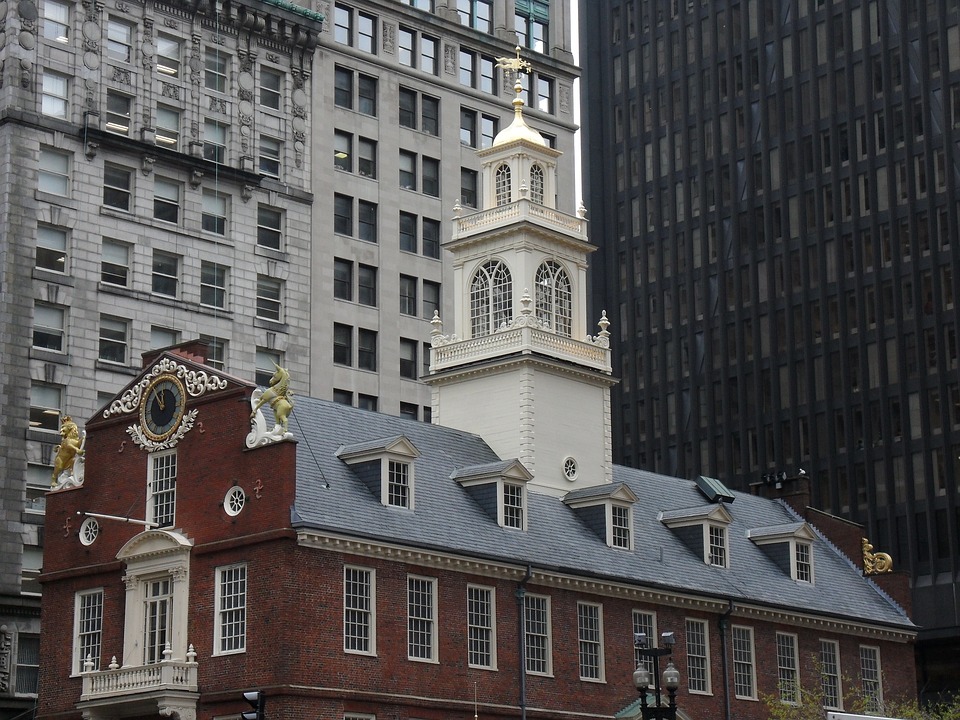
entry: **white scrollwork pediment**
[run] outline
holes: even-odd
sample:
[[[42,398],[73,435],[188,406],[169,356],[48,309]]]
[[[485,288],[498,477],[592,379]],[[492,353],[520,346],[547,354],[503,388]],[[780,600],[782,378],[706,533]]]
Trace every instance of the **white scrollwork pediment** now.
[[[128,426],[127,431],[137,446],[149,452],[153,452],[173,448],[194,425],[198,413],[198,409],[192,409],[185,414],[175,432],[163,441],[155,441],[146,436],[141,427],[136,424]]]
[[[187,392],[192,397],[198,397],[209,391],[221,390],[227,387],[227,380],[202,370],[192,369],[168,357],[163,357],[135,385],[131,387],[120,397],[114,400],[103,413],[104,419],[115,415],[132,413],[137,411],[141,402],[144,391],[154,378],[162,374],[173,374],[182,381]],[[172,445],[163,443],[164,447],[172,447]]]

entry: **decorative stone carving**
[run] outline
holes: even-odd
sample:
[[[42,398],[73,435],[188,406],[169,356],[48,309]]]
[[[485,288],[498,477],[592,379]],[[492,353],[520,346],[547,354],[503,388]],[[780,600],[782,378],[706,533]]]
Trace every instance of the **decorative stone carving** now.
[[[179,101],[180,99],[180,89],[178,86],[167,83],[161,83],[161,96],[164,97]]]
[[[457,50],[454,45],[445,43],[444,46],[444,69],[447,74],[455,74],[457,71]]]
[[[192,397],[199,397],[207,392],[225,389],[228,383],[225,379],[215,375],[211,375],[205,371],[191,369],[166,356],[155,364],[148,373],[143,376],[140,381],[130,388],[119,398],[114,400],[111,404],[103,413],[104,419],[116,415],[133,413],[138,411],[143,392],[153,379],[162,374],[167,373],[175,375],[182,381],[187,392]]]
[[[395,26],[389,23],[382,23],[382,48],[385,53],[390,54],[394,54],[395,50],[395,36],[396,30]]]
[[[12,657],[12,635],[5,624],[0,627],[0,693],[6,694],[10,692],[10,688]]]

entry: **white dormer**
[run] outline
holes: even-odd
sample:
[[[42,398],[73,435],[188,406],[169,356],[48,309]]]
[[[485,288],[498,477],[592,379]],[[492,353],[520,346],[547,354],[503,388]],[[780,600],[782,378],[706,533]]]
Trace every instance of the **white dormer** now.
[[[730,567],[728,527],[734,518],[722,503],[710,505],[661,512],[658,519],[673,532],[692,551],[702,558],[706,564],[725,568]]]
[[[351,468],[361,481],[365,483],[384,506],[414,510],[414,490],[415,486],[414,461],[420,454],[416,447],[405,437],[403,435],[340,447],[335,455]]]
[[[516,458],[534,474],[530,488],[561,496],[574,489],[612,482],[609,388],[612,384],[607,317],[588,320],[586,313],[588,255],[596,248],[587,241],[584,214],[570,215],[556,208],[557,151],[549,147],[537,131],[528,126],[522,112],[521,87],[517,82],[514,122],[498,134],[490,148],[477,152],[482,164],[481,210],[465,216],[456,208],[452,238],[444,245],[451,253],[454,274],[454,317],[434,318],[430,373],[425,381],[433,386],[433,421],[480,434],[502,458]],[[516,69],[525,65],[520,59],[501,59],[501,66]]]
[[[789,574],[797,582],[814,583],[813,542],[815,535],[813,530],[804,522],[794,523],[750,529],[746,535],[753,542],[785,572]]]
[[[608,547],[630,550],[634,549],[633,514],[632,510],[639,497],[623,482],[616,485],[604,485],[570,492],[563,498],[563,502],[574,511],[587,526],[603,539]]]
[[[491,517],[495,518],[500,527],[526,530],[528,521],[526,484],[531,480],[532,476],[517,459],[459,468],[450,477],[459,483]]]

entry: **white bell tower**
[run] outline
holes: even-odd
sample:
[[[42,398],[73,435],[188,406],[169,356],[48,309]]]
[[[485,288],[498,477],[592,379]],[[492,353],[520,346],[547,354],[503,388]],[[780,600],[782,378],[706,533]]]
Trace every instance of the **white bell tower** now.
[[[453,256],[455,301],[454,334],[444,334],[442,318],[434,316],[430,373],[424,380],[433,387],[433,421],[479,434],[503,458],[518,458],[533,475],[529,489],[561,495],[578,488],[612,481],[610,390],[612,383],[607,317],[601,316],[597,336],[587,335],[586,300],[587,255],[595,249],[587,240],[583,209],[574,217],[556,209],[556,160],[562,153],[551,148],[523,118],[520,80],[516,81],[513,123],[498,134],[491,147],[477,152],[482,161],[481,210],[466,215],[456,206],[452,239],[444,244]],[[518,57],[498,59],[498,66],[517,73],[530,67]]]

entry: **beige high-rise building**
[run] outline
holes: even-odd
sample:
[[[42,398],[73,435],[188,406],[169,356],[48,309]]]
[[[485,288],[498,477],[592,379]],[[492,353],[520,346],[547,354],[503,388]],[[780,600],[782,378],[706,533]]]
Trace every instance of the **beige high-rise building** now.
[[[62,413],[82,424],[110,397],[134,378],[143,352],[200,336],[208,340],[209,358],[216,367],[266,383],[276,362],[290,369],[294,391],[429,421],[430,390],[418,380],[429,361],[430,317],[453,313],[452,272],[443,248],[456,207],[479,207],[478,148],[485,147],[512,118],[513,79],[497,68],[498,58],[522,56],[532,68],[520,77],[527,90],[525,117],[560,154],[552,183],[560,210],[574,214],[574,127],[570,12],[568,0],[438,0],[322,2],[306,8],[284,2],[204,2],[26,0],[1,4],[5,29],[0,37],[0,164],[6,180],[0,188],[0,408],[0,720],[31,715],[36,689],[43,532],[76,533],[80,523],[44,528],[44,492],[50,483]],[[131,507],[129,517],[143,519],[143,507]]]

